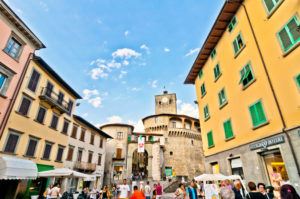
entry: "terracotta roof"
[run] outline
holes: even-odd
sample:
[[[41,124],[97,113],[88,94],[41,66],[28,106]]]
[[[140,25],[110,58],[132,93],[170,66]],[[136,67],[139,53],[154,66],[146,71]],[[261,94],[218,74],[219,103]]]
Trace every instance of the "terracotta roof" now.
[[[197,77],[201,69],[205,64],[208,59],[209,58],[212,51],[215,47],[222,36],[225,30],[226,32],[227,27],[243,1],[244,0],[229,0],[231,1],[226,0],[216,20],[213,25],[213,26],[204,43],[196,59],[193,64],[192,68],[190,70],[188,75],[185,80],[184,84],[194,84]]]

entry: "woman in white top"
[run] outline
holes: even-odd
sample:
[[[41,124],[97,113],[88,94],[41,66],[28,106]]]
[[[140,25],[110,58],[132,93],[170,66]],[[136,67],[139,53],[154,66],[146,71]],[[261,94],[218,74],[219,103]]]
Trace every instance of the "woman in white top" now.
[[[50,184],[46,191],[46,199],[50,199],[51,197],[51,189],[53,188],[53,184]]]

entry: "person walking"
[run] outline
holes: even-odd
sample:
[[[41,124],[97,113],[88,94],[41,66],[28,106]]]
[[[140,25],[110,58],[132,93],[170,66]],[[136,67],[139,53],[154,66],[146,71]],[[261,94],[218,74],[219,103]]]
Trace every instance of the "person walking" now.
[[[60,191],[60,186],[57,182],[51,190],[50,197],[52,199],[59,199],[60,195],[59,197]]]
[[[257,187],[258,187],[259,192],[263,194],[261,195],[263,195],[265,199],[271,199],[268,193],[266,192],[265,187],[266,187],[264,183],[258,183]]]
[[[102,190],[102,192],[100,196],[100,199],[108,199],[110,197],[110,193],[109,190],[106,185],[105,185]]]
[[[182,185],[180,182],[179,186],[175,192],[175,195],[177,199],[185,199],[186,193],[183,183]]]
[[[95,185],[92,190],[89,194],[90,199],[97,199],[97,191],[98,193],[97,188]]]
[[[151,199],[151,190],[150,183],[151,182],[147,181],[147,185],[145,187],[145,195],[146,199]]]
[[[192,180],[189,187],[187,189],[187,194],[189,197],[189,199],[197,199],[197,189],[194,187],[195,183],[194,182],[196,181]]]
[[[158,181],[158,184],[156,188],[156,198],[159,199],[161,197],[162,193],[162,187]]]
[[[130,198],[131,199],[145,199],[145,196],[143,192],[144,191],[138,190],[138,186],[134,186],[134,191]]]
[[[257,192],[256,185],[254,182],[249,182],[248,185],[250,192],[247,194],[246,199],[265,199],[263,195],[258,190]]]
[[[280,189],[280,195],[281,199],[300,199],[299,194],[298,194],[293,186],[288,184],[284,184],[286,185],[282,185]]]
[[[116,185],[113,185],[112,190],[113,199],[117,199],[118,195],[118,191]]]
[[[124,184],[120,185],[120,192],[118,196],[119,199],[128,199],[130,195],[130,188],[128,184],[127,186],[127,180],[125,179],[124,178],[123,183]]]
[[[49,186],[45,191],[43,195],[44,198],[49,199],[51,198],[51,194],[50,196],[51,192],[52,187],[53,189],[53,184],[50,184]]]
[[[156,194],[157,196],[156,190],[157,184],[154,184],[153,194],[152,195],[152,199],[156,199]]]

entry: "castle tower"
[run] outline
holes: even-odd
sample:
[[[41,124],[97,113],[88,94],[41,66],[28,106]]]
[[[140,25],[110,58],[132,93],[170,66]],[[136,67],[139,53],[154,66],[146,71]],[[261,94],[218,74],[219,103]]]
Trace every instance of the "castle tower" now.
[[[163,94],[164,95],[156,95],[155,98],[155,114],[164,114],[162,113],[169,114],[177,114],[176,93],[170,94],[167,93],[169,92],[165,90]]]

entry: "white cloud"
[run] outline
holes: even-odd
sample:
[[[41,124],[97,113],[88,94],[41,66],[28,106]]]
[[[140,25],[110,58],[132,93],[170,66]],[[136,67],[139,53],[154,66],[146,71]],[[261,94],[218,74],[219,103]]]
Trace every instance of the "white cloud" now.
[[[170,52],[170,49],[168,48],[164,48],[165,53],[166,52]]]
[[[97,97],[89,99],[88,102],[89,103],[91,103],[93,107],[97,108],[100,107],[100,106],[102,102],[102,98],[98,96]]]
[[[91,70],[91,75],[92,79],[97,80],[100,76],[100,78],[104,78],[108,76],[108,74],[104,72],[104,70],[100,68],[95,68]]]
[[[124,33],[125,36],[128,36],[129,32],[127,29]]]
[[[148,47],[144,44],[140,46],[140,48],[145,50],[147,54],[150,54],[150,50],[149,47]]]
[[[189,56],[199,52],[200,48],[196,48],[194,49],[190,49],[190,51],[184,56]]]
[[[88,113],[85,113],[81,115],[83,116],[81,117],[86,118],[88,115]]]
[[[151,88],[156,88],[157,86],[157,84],[158,80],[154,80],[151,85],[153,87]]]
[[[190,116],[195,118],[199,118],[198,108],[195,106],[191,104],[187,103],[182,103],[180,107],[178,112],[180,113],[178,114],[182,114]]]
[[[134,126],[138,123],[137,122],[132,120],[128,120],[127,124],[128,123],[130,125]]]
[[[41,1],[39,2],[40,6],[44,9],[44,11],[48,12],[49,11],[48,6],[45,2]]]
[[[130,90],[134,91],[140,91],[142,89],[138,88],[135,87]]]
[[[115,116],[108,117],[107,120],[109,123],[122,123],[122,118],[119,116],[113,115]]]
[[[177,101],[177,105],[179,105],[183,102],[181,101],[183,100],[177,99],[176,103]]]
[[[87,100],[91,98],[90,97],[99,95],[99,91],[96,89],[93,90],[85,89],[84,88],[83,93],[84,95],[83,100]]]
[[[100,107],[100,106],[102,102],[102,98],[98,95],[100,95],[100,92],[96,89],[93,90],[85,89],[83,91],[84,97],[83,95],[83,100],[85,100],[89,103],[94,107],[96,108]],[[106,92],[105,92],[101,95],[106,96],[109,94]]]
[[[124,77],[123,76],[127,74],[127,71],[121,71],[121,74],[119,76],[120,79]]]
[[[141,55],[141,53],[139,53],[134,50],[128,48],[124,48],[122,49],[118,49],[114,52],[112,54],[113,58],[119,58],[117,57],[121,58],[130,59],[132,57],[140,57]]]
[[[125,66],[129,65],[129,63],[126,59],[125,61],[124,59],[123,64]]]
[[[134,125],[134,132],[144,132],[144,126],[142,120],[140,120],[137,122],[138,123]]]

